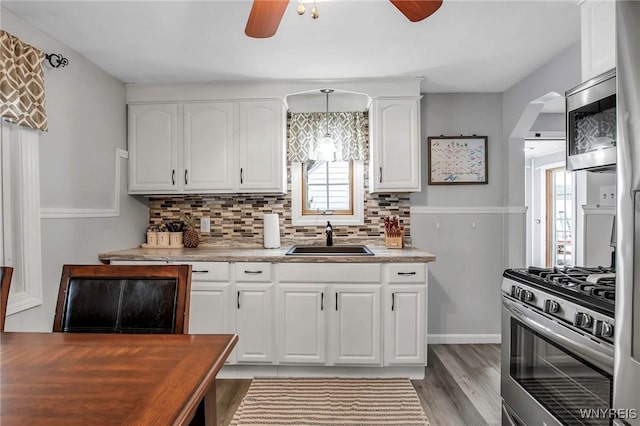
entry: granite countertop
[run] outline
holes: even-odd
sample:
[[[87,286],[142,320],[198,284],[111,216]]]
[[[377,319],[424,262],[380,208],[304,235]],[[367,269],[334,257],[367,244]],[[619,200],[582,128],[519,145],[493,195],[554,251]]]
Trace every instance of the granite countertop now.
[[[436,259],[434,255],[424,250],[408,247],[401,249],[389,249],[378,246],[368,246],[374,254],[373,256],[360,256],[284,255],[291,245],[285,245],[277,249],[267,249],[260,247],[236,247],[202,246],[195,248],[177,248],[173,249],[143,248],[134,248],[110,252],[100,253],[98,259],[104,263],[112,261],[200,261],[235,262],[268,262],[272,263],[287,262],[310,263],[322,262],[327,263],[347,263],[432,262]]]

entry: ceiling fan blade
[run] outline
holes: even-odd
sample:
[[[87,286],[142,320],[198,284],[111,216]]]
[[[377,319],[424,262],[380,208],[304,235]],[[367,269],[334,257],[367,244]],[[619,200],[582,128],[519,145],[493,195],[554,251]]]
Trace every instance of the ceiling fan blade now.
[[[418,22],[430,16],[439,9],[442,4],[443,0],[390,0],[392,4],[412,22]]]
[[[289,0],[254,0],[245,30],[245,34],[250,37],[257,38],[268,38],[274,35],[276,32],[289,2]]]

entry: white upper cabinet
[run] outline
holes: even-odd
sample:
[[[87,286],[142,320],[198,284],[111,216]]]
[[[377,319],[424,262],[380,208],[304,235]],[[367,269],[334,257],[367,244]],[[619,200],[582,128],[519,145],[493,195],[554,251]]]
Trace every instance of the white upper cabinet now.
[[[581,3],[581,45],[582,67],[582,80],[586,81],[615,67],[615,2],[610,0],[587,0]]]
[[[234,190],[234,172],[231,168],[234,163],[234,104],[229,102],[216,102],[214,103],[197,103],[184,105],[184,174],[184,189],[187,191]]]
[[[258,100],[254,101],[229,101],[162,104],[137,104],[129,106],[129,139],[130,165],[129,194],[209,193],[284,193],[286,189],[286,171],[284,159],[284,110],[281,100]]]
[[[420,140],[419,97],[409,98],[381,98],[374,100],[371,116],[371,122],[372,126],[370,138],[371,146],[371,159],[370,182],[371,192],[415,192],[421,190],[420,173]]]
[[[240,182],[238,188],[240,192],[273,192],[275,188],[280,192],[285,192],[286,188],[284,168],[284,146],[283,142],[284,114],[283,103],[278,101],[239,102],[239,138],[238,142],[239,154],[239,172]]]
[[[178,104],[150,104],[148,105],[130,105],[128,109],[128,134],[130,159],[129,164],[129,191],[134,193],[155,192],[171,193],[179,191],[178,178],[180,173],[178,159]]]

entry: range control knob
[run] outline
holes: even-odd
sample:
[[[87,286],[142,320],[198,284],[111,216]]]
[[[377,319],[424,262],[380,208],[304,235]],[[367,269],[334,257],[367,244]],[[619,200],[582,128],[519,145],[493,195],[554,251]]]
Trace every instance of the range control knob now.
[[[522,289],[521,290],[519,299],[523,302],[532,302],[534,298],[534,293],[528,290]]]
[[[593,323],[593,319],[589,314],[581,312],[577,312],[575,315],[574,320],[574,325],[580,328],[587,329],[591,328],[591,327]]]
[[[599,337],[612,337],[613,335],[613,325],[612,325],[607,322],[597,320],[595,325],[594,332],[595,335]]]
[[[520,295],[522,290],[520,287],[514,285],[511,289],[511,296],[517,299],[520,299]]]
[[[544,312],[552,314],[555,313],[559,312],[560,308],[560,307],[559,303],[554,300],[548,299],[544,301],[544,305],[543,308]]]

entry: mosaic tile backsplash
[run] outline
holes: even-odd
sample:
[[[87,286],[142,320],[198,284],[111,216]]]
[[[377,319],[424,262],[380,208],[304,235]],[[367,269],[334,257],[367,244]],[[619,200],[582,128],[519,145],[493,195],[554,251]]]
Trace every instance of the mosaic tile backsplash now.
[[[290,191],[285,195],[195,195],[150,197],[149,202],[149,224],[154,225],[179,221],[183,214],[192,214],[196,220],[196,225],[199,229],[201,217],[211,217],[211,233],[201,235],[203,244],[215,244],[221,241],[240,240],[244,242],[262,245],[263,235],[263,213],[277,213],[280,217],[281,239],[312,238],[323,239],[325,228],[312,226],[293,226],[291,219],[291,195]],[[365,224],[358,226],[333,226],[335,239],[346,238],[373,239],[378,238],[382,239],[384,232],[383,217],[390,215],[397,215],[405,226],[405,237],[410,237],[410,203],[409,194],[365,194]]]

